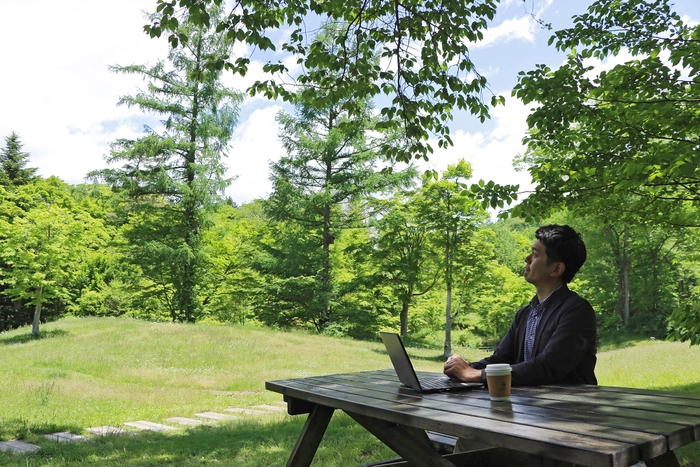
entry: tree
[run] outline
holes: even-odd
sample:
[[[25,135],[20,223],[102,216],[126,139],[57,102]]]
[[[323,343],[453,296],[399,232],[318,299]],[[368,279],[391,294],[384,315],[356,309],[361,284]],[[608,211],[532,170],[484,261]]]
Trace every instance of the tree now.
[[[269,220],[265,214],[262,199],[239,206],[221,203],[214,214],[212,227],[204,232],[203,239],[205,258],[205,274],[202,286],[202,303],[206,308],[209,316],[220,321],[243,323],[252,313],[255,296],[254,292],[265,279],[251,267],[251,257],[260,237],[267,234],[267,224]]]
[[[331,247],[336,236],[346,229],[359,226],[368,215],[369,201],[373,197],[410,183],[415,173],[412,168],[400,172],[389,167],[382,171],[379,165],[383,157],[379,150],[388,137],[374,136],[381,121],[374,116],[371,102],[365,99],[350,98],[351,103],[343,101],[326,101],[323,107],[302,92],[295,96],[294,116],[282,111],[277,118],[281,126],[280,138],[287,152],[278,162],[271,164],[271,176],[273,191],[267,203],[269,217],[290,227],[292,223],[307,231],[305,237],[309,243],[299,251],[309,251],[308,265],[316,279],[306,285],[316,284],[312,314],[319,330],[323,330],[332,319],[332,300],[337,297],[333,285]],[[338,23],[325,24],[319,35],[323,38],[322,44],[329,49],[337,49],[335,39],[339,33]],[[399,146],[402,142],[399,137],[391,137],[393,144]],[[313,252],[313,243],[321,247],[320,253]],[[347,107],[353,107],[354,113],[347,111]]]
[[[132,257],[161,288],[168,295],[173,321],[195,321],[201,313],[198,291],[202,276],[201,263],[202,259],[201,230],[207,226],[207,217],[231,180],[224,177],[225,167],[223,161],[236,121],[241,95],[221,83],[221,70],[210,67],[211,63],[226,59],[230,55],[233,39],[215,31],[222,10],[217,8],[208,12],[211,16],[211,27],[190,22],[178,27],[176,31],[190,38],[185,46],[170,50],[167,63],[160,61],[154,66],[141,65],[117,66],[112,68],[114,72],[141,76],[149,82],[147,89],[121,98],[118,104],[138,107],[145,111],[164,116],[162,133],[147,127],[147,135],[136,140],[120,139],[113,143],[107,161],[111,163],[124,162],[123,168],[102,170],[91,174],[96,180],[103,180],[128,198],[127,217],[143,221],[126,232],[133,244]],[[154,21],[160,21],[162,14],[150,17]]]
[[[587,13],[574,17],[574,26],[556,33],[549,41],[568,54],[566,62],[555,71],[542,64],[534,70],[521,74],[513,94],[528,104],[537,104],[527,120],[531,131],[526,139],[527,146],[526,161],[536,186],[535,192],[512,211],[516,214],[532,215],[555,206],[572,206],[618,194],[632,195],[632,203],[616,207],[629,212],[644,211],[645,218],[659,223],[698,226],[697,219],[688,212],[686,204],[700,202],[700,160],[696,149],[700,141],[700,115],[696,104],[700,96],[700,64],[696,58],[700,52],[700,26],[686,26],[665,0],[632,0],[628,1],[598,0],[590,6]],[[593,61],[619,56],[628,52],[629,57],[607,71],[595,66]]]
[[[445,335],[444,356],[448,357],[452,354],[451,345],[451,331],[453,323],[459,311],[452,313],[453,287],[467,283],[469,279],[469,270],[484,256],[482,252],[472,256],[469,251],[478,223],[486,218],[486,214],[477,201],[467,189],[465,184],[472,174],[471,164],[461,159],[457,164],[448,166],[441,179],[436,181],[427,176],[420,192],[420,218],[436,232],[437,242],[443,253],[442,273],[446,291],[445,314]]]
[[[8,288],[3,292],[14,300],[21,300],[35,307],[33,321],[32,334],[38,338],[43,304],[55,299],[66,300],[70,293],[68,286],[72,275],[89,250],[100,246],[107,239],[102,224],[83,210],[72,200],[68,186],[54,177],[22,186],[20,196],[32,198],[32,205],[26,212],[18,213],[9,220],[1,218],[0,225],[4,237],[0,247],[0,255],[8,267],[2,271],[2,281]]]
[[[37,168],[26,168],[29,158],[29,154],[22,151],[23,144],[21,142],[17,133],[13,132],[10,136],[5,137],[6,145],[0,153],[0,166],[2,170],[0,173],[0,184],[6,186],[17,186],[29,183],[36,177]]]
[[[320,333],[334,317],[334,301],[330,300],[325,284],[319,280],[319,272],[324,261],[322,245],[318,232],[298,223],[282,221],[271,221],[269,227],[269,233],[258,239],[256,251],[252,254],[251,267],[264,278],[254,290],[255,297],[254,310],[258,319],[267,325],[283,327],[310,325]]]
[[[700,241],[700,236],[694,231],[690,240],[685,246],[683,253],[680,257],[677,284],[678,303],[673,309],[670,317],[669,336],[670,340],[690,341],[691,345],[700,345],[700,307],[700,262],[698,256]]]
[[[480,75],[469,56],[469,46],[483,38],[483,32],[496,12],[497,0],[425,2],[419,0],[362,2],[297,2],[240,0],[218,27],[226,35],[262,51],[276,50],[273,34],[288,27],[292,30],[281,45],[281,51],[290,55],[291,61],[268,62],[262,69],[277,76],[288,76],[287,62],[301,64],[303,71],[291,86],[274,78],[254,83],[251,92],[292,101],[296,88],[301,87],[306,101],[316,108],[326,108],[332,103],[354,117],[363,111],[354,105],[383,94],[390,98],[390,102],[378,112],[385,118],[382,129],[391,132],[401,129],[411,143],[406,146],[393,146],[386,140],[382,145],[381,153],[405,162],[415,157],[427,158],[432,149],[427,142],[431,133],[437,135],[439,147],[452,144],[449,134],[449,123],[454,108],[469,111],[483,120],[488,117],[488,105],[483,102],[482,95],[488,88],[486,77]],[[179,26],[183,18],[197,25],[209,25],[213,21],[208,9],[211,4],[222,5],[222,0],[158,0],[158,11],[162,14],[144,28],[153,37],[166,34],[173,48],[188,43],[190,38]],[[330,21],[336,21],[342,28],[334,39],[335,48],[327,48],[322,37],[307,37],[307,21]],[[224,67],[243,76],[249,69],[250,56],[212,62],[214,68]],[[504,98],[493,96],[490,104],[502,103]],[[385,64],[376,62],[378,52]]]
[[[473,329],[473,333],[484,338],[483,344],[495,347],[505,335],[513,319],[514,313],[529,302],[533,294],[531,285],[526,282],[521,273],[516,275],[506,266],[494,261],[489,261],[484,265],[483,273],[478,276],[479,283],[470,286],[471,298],[470,311],[479,317],[478,322],[470,326],[466,319],[466,313],[458,320],[459,324],[466,325]]]
[[[401,304],[400,319],[400,330],[402,337],[408,334],[408,314],[413,298],[427,293],[436,285],[440,275],[439,253],[431,239],[435,233],[430,226],[419,218],[417,210],[410,193],[402,193],[388,200],[389,208],[374,224],[377,234],[371,252],[378,264],[378,273],[390,284]]]
[[[616,212],[629,214],[648,223],[692,227],[700,226],[696,215],[700,189],[700,160],[696,149],[700,141],[700,114],[696,105],[700,96],[700,25],[689,26],[673,11],[667,0],[631,0],[627,1],[599,0],[590,5],[587,13],[574,17],[574,26],[555,33],[550,40],[558,49],[569,53],[566,62],[555,71],[541,64],[534,70],[521,74],[513,93],[527,104],[537,104],[527,120],[530,130],[524,159],[536,186],[535,192],[511,211],[515,215],[535,217],[557,206],[575,207],[603,199],[607,200],[625,198],[625,204],[614,204]],[[602,60],[617,56],[619,63],[606,70],[596,66],[593,59]],[[700,330],[686,327],[691,321],[683,320],[684,337]],[[490,194],[509,191],[494,186]],[[670,324],[676,322],[681,313],[674,313]]]

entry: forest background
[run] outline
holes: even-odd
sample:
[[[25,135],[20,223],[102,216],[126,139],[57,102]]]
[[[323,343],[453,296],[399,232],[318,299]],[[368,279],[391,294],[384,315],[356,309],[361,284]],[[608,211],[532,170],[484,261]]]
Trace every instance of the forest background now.
[[[699,61],[700,28],[685,24],[665,1],[595,1],[570,29],[554,32],[551,43],[569,54],[566,62],[555,71],[543,66],[521,74],[513,94],[534,106],[528,122],[527,151],[514,161],[531,174],[535,192],[523,200],[518,187],[473,180],[471,165],[462,160],[440,173],[417,170],[412,161],[431,156],[428,135],[437,136],[439,146],[452,144],[446,123],[455,107],[485,119],[501,99],[483,100],[488,83],[469,59],[465,38],[478,42],[498,2],[477,2],[416,13],[409,5],[393,18],[408,33],[391,49],[392,30],[378,21],[353,29],[352,7],[339,12],[332,1],[311,12],[272,10],[244,16],[213,1],[159,3],[147,29],[152,36],[166,35],[173,46],[167,58],[155,65],[114,66],[114,72],[142,76],[148,85],[119,101],[163,119],[140,138],[114,141],[107,159],[114,167],[89,173],[92,184],[70,185],[55,177],[37,178],[18,134],[7,135],[0,157],[0,331],[33,322],[36,336],[41,322],[63,316],[125,316],[151,320],[232,322],[312,329],[326,334],[373,340],[379,330],[393,329],[451,351],[451,342],[474,347],[493,346],[505,332],[516,310],[527,303],[534,292],[521,276],[536,226],[548,223],[570,224],[584,235],[590,258],[570,287],[589,300],[597,312],[600,335],[628,334],[700,342],[697,206]],[[246,73],[246,58],[231,55],[236,40],[271,47],[264,30],[301,17],[312,13],[322,20],[310,36],[294,30],[283,48],[298,55],[306,67],[293,86],[277,78],[257,83],[247,92],[285,98],[293,110],[277,115],[286,156],[270,165],[271,195],[239,206],[222,195],[233,180],[225,177],[224,159],[244,94],[222,85],[223,73]],[[595,71],[585,60],[615,55],[628,50],[632,58],[609,70]],[[422,20],[432,14],[437,25],[456,21],[454,14],[464,22],[426,30]],[[269,63],[267,69],[278,77],[286,71],[282,63]],[[426,38],[422,48],[416,47],[416,37]]]

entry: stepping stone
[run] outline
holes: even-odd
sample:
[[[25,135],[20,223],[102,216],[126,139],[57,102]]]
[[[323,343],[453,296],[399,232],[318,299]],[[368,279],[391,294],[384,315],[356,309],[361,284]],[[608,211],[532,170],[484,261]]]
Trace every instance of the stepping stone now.
[[[0,441],[0,451],[8,451],[14,454],[28,453],[35,452],[41,449],[39,446],[21,441],[17,440],[11,440],[9,441]]]
[[[269,413],[269,411],[257,410],[253,409],[241,408],[228,408],[224,410],[228,412],[229,412],[245,414],[246,415],[265,415]]]
[[[59,433],[47,434],[43,436],[50,440],[58,442],[66,442],[85,441],[89,439],[85,437],[68,432],[57,432]]]
[[[109,426],[102,426],[89,428],[85,430],[97,436],[104,436],[113,435],[128,434],[128,431],[117,427]]]
[[[167,418],[163,421],[174,423],[182,425],[195,426],[200,425],[204,423],[202,420],[195,419],[182,417],[170,417],[172,418]]]
[[[276,406],[264,404],[263,405],[259,405],[251,407],[254,409],[259,409],[269,411],[282,412],[286,411],[286,408],[280,406]]]
[[[203,412],[205,413],[200,413],[194,414],[198,417],[210,420],[218,421],[235,418],[234,416],[230,415],[213,412]]]
[[[171,430],[175,430],[175,428],[170,426],[152,422],[146,421],[140,420],[142,421],[128,422],[124,423],[124,425],[143,430],[159,432]]]

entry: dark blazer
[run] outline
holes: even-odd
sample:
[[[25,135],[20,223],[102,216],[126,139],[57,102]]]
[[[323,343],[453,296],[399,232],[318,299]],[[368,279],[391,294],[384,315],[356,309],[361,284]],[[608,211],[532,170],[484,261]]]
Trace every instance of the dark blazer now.
[[[533,358],[525,363],[524,358],[524,343],[527,320],[531,310],[530,304],[518,311],[508,332],[499,344],[492,356],[471,364],[473,368],[482,369],[489,363],[509,363],[512,367],[512,381],[514,385],[565,384],[598,384],[594,372],[596,361],[596,317],[593,309],[587,301],[571,291],[564,285],[550,297],[538,325],[533,346]]]

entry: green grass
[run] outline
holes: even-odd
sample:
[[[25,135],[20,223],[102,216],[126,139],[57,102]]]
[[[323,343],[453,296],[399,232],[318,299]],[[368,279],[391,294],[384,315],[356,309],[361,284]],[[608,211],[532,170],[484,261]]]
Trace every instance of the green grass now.
[[[284,465],[306,418],[275,414],[262,417],[246,417],[214,425],[180,429],[171,433],[141,433],[137,436],[113,436],[82,443],[54,444],[40,435],[61,431],[81,433],[84,428],[140,420],[159,422],[173,416],[192,417],[196,412],[211,411],[223,412],[227,407],[248,407],[260,404],[279,404],[281,395],[264,390],[264,381],[324,374],[386,368],[390,366],[381,344],[295,332],[283,332],[251,326],[181,325],[121,319],[72,318],[42,326],[42,339],[31,339],[28,327],[0,335],[0,440],[19,439],[42,445],[41,452],[29,455],[12,455],[0,452],[0,465],[21,467],[40,466],[231,466],[250,467]],[[685,344],[650,341],[599,353],[597,372],[601,384],[700,392],[700,348]],[[344,414],[335,414],[313,464],[320,466],[351,466],[396,456]],[[441,349],[409,348],[419,370],[440,371],[442,367]],[[682,465],[700,467],[700,449],[691,447],[678,450]],[[486,353],[470,349],[454,349],[471,360],[482,358]]]

